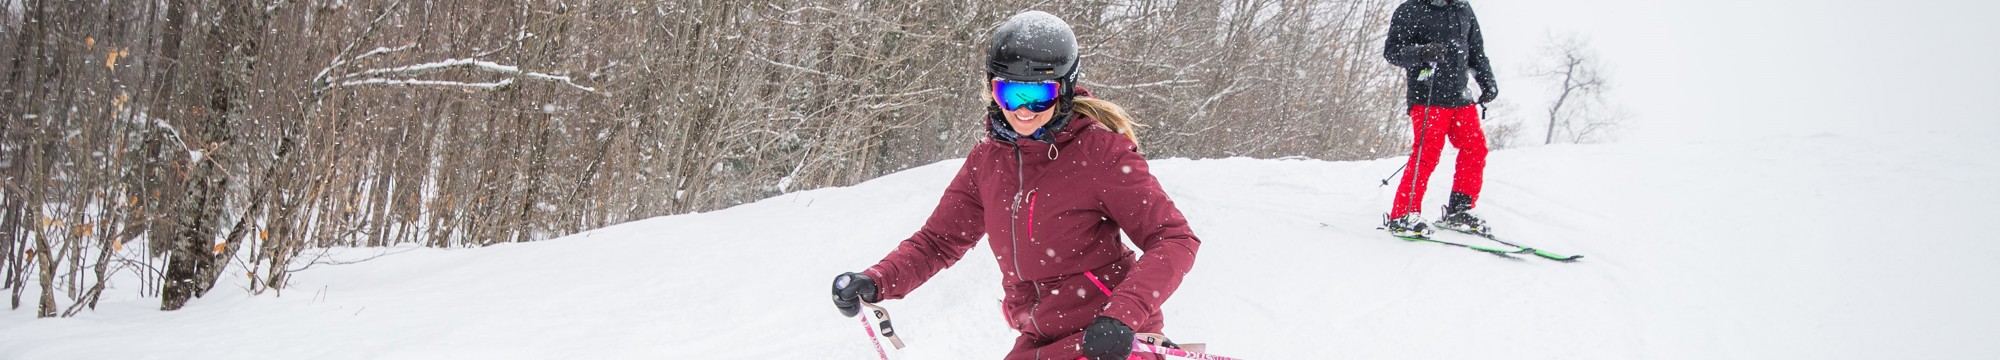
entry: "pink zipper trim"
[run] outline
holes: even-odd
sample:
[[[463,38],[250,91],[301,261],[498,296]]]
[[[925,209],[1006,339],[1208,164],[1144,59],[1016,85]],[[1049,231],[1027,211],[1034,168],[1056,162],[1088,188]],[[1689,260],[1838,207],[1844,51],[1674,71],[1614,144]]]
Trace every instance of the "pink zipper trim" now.
[[[1034,216],[1035,202],[1034,191],[1030,191],[1027,193],[1028,199],[1027,224],[1026,229],[1028,238],[1033,242],[1034,236]],[[1017,273],[1021,269],[1016,269]],[[1018,249],[1015,250],[1018,254]]]
[[[1090,271],[1086,271],[1085,274],[1096,287],[1100,289],[1105,295],[1110,296],[1111,292],[1106,285],[1102,282]]]

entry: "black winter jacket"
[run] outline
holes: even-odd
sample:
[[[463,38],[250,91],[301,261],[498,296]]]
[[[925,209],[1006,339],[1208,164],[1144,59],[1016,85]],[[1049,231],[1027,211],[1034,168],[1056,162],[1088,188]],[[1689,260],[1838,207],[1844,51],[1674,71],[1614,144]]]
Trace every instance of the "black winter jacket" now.
[[[1408,82],[1406,100],[1412,105],[1419,104],[1455,108],[1473,104],[1473,97],[1466,94],[1468,73],[1475,77],[1482,91],[1498,94],[1497,84],[1483,47],[1483,37],[1471,6],[1464,0],[1446,2],[1442,0],[1408,0],[1395,9],[1384,47],[1384,56],[1391,64],[1405,69]],[[1423,57],[1427,46],[1443,46],[1446,60],[1436,64],[1435,73],[1424,81],[1417,81],[1420,71],[1431,66]]]

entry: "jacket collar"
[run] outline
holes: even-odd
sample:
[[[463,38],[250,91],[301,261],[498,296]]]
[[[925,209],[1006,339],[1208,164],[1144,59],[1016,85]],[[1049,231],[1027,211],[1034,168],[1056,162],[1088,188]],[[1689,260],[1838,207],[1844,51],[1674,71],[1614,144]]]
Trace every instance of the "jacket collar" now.
[[[1465,5],[1466,1],[1464,0],[1418,0],[1425,2],[1425,3],[1434,7],[1445,8],[1452,8]]]
[[[987,142],[1004,150],[1009,148],[1019,154],[1028,154],[1022,158],[1031,163],[1039,163],[1061,159],[1063,149],[1069,149],[1069,145],[1081,137],[1082,132],[1089,131],[1089,127],[1102,127],[1095,119],[1076,113],[1065,125],[1063,130],[1055,132],[1044,140],[1031,140],[1024,137],[1017,141],[1008,141],[997,139]]]

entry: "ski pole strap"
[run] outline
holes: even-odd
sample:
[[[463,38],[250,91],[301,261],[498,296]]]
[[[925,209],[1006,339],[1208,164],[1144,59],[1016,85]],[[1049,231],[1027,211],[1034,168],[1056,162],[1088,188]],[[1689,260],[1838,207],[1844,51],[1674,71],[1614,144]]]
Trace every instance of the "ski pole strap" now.
[[[905,347],[891,323],[891,319],[886,309],[868,302],[862,302],[861,304],[870,310],[869,311],[879,322],[879,329],[881,337],[888,339],[894,348],[899,349]],[[873,338],[876,327],[871,326],[870,332]],[[865,318],[863,324],[867,324]]]
[[[1101,290],[1105,295],[1110,296],[1112,292],[1109,288],[1090,271],[1086,270],[1085,274],[1095,286]]]

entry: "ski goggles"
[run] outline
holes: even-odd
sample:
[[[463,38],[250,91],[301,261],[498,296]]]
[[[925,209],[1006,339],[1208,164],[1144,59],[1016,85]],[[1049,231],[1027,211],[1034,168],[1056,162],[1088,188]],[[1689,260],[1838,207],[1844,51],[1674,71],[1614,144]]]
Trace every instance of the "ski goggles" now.
[[[1035,112],[1046,111],[1054,106],[1059,95],[1060,84],[1055,81],[1047,81],[1025,82],[1008,80],[995,77],[992,81],[993,91],[996,101],[1003,111],[1011,111],[1022,108]]]

